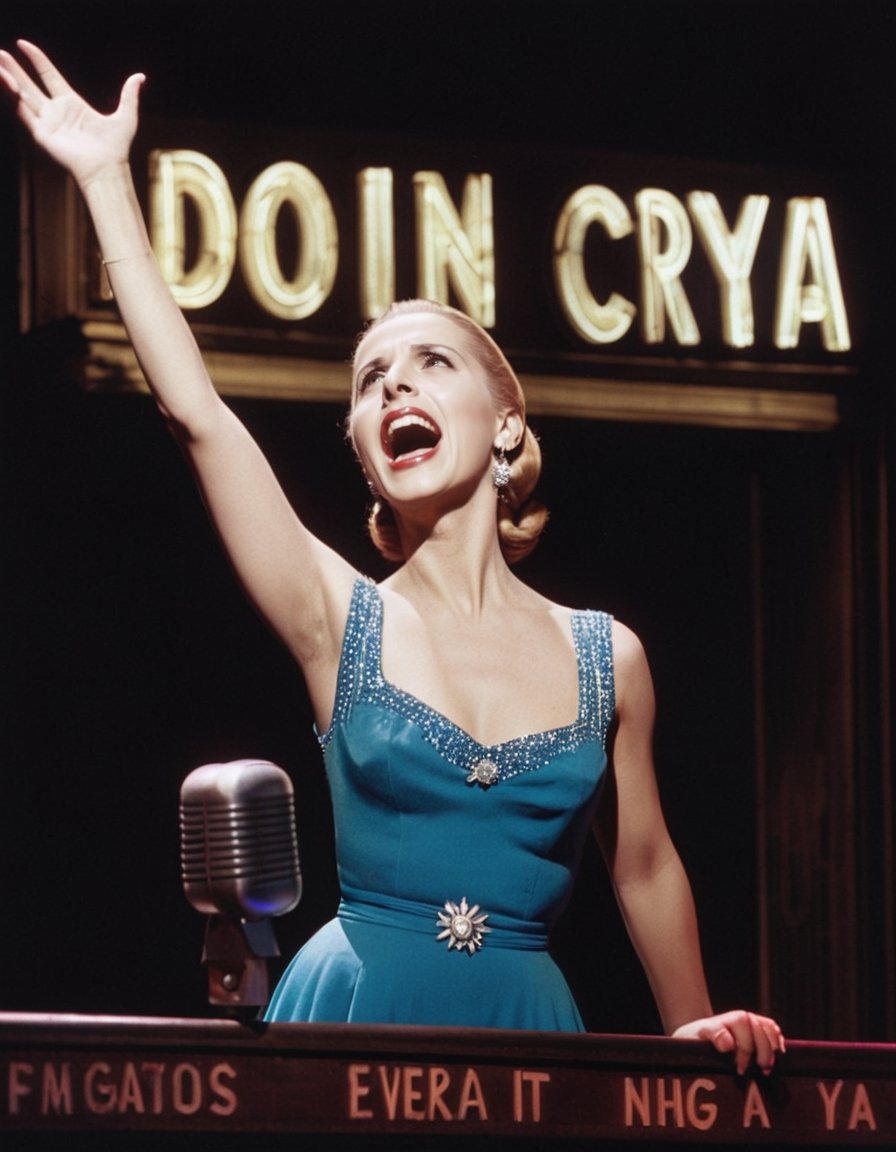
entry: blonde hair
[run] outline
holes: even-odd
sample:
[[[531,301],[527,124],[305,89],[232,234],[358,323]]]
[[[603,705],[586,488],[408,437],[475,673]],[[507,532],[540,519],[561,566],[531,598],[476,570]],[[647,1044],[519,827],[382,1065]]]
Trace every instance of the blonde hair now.
[[[497,406],[510,408],[518,412],[524,423],[524,433],[519,444],[506,455],[511,468],[510,482],[496,500],[499,543],[506,562],[513,564],[534,550],[548,517],[548,509],[530,497],[541,473],[541,450],[535,435],[525,422],[525,398],[518,380],[505,356],[491,336],[478,324],[458,309],[425,299],[396,301],[378,318],[370,323],[359,336],[358,343],[372,331],[395,316],[416,313],[430,313],[445,317],[457,324],[470,338],[478,359],[486,371],[488,385]],[[368,529],[371,539],[384,558],[397,563],[405,560],[392,508],[377,494],[368,514]]]

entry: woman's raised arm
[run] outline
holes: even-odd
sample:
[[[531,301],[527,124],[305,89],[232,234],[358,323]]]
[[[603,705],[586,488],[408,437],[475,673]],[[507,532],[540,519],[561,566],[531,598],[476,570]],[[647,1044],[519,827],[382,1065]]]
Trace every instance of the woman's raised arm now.
[[[126,79],[117,110],[108,116],[98,113],[76,93],[42,50],[26,41],[17,44],[30,69],[0,49],[0,81],[15,99],[17,114],[37,144],[70,173],[80,189],[92,219],[117,305],[146,380],[161,410],[190,461],[211,516],[237,574],[251,600],[304,667],[318,720],[324,720],[331,701],[340,634],[355,573],[348,564],[303,528],[256,443],[214,390],[192,333],[158,269],[135,192],[128,156],[137,127],[139,93],[145,78],[140,73]]]

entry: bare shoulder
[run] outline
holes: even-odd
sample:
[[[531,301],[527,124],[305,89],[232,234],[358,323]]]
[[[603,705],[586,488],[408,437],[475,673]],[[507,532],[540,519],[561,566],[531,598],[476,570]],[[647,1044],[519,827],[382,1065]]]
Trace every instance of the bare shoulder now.
[[[614,618],[612,622],[612,638],[614,662],[617,672],[630,671],[642,664],[646,665],[646,656],[644,647],[638,635],[628,626]]]
[[[614,619],[612,627],[613,660],[617,705],[620,713],[633,706],[652,708],[653,694],[652,680],[646,653],[639,636],[628,626]]]

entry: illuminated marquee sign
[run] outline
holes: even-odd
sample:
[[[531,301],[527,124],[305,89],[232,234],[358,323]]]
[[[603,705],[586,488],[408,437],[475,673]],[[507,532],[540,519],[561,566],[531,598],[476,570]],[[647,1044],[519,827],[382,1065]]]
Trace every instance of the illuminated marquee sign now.
[[[756,343],[751,275],[771,200],[767,194],[749,194],[740,202],[735,223],[730,225],[714,192],[688,191],[685,202],[666,189],[647,187],[634,192],[634,215],[621,197],[606,185],[588,184],[571,192],[553,221],[552,272],[557,301],[573,332],[588,345],[608,345],[622,340],[638,317],[641,338],[646,345],[660,345],[668,333],[679,346],[699,346],[702,334],[682,280],[697,236],[717,285],[722,341],[729,348],[748,349]],[[239,212],[225,173],[207,154],[181,149],[153,151],[150,158],[149,197],[153,245],[177,299],[185,309],[205,308],[219,300],[238,269],[260,311],[281,320],[302,321],[313,317],[332,294],[340,260],[340,237],[336,214],[324,185],[309,168],[295,161],[277,161],[261,171],[249,186]],[[496,291],[494,180],[490,173],[467,174],[460,207],[454,202],[439,171],[413,173],[417,275],[413,293],[448,303],[451,298],[488,329],[496,326]],[[849,325],[826,201],[815,195],[789,198],[781,237],[772,342],[778,350],[797,348],[804,325],[817,325],[824,350],[843,353],[851,348]],[[359,229],[357,276],[361,318],[379,315],[396,296],[393,169],[380,167],[361,169],[356,176]],[[639,305],[614,289],[600,300],[589,275],[588,239],[592,229],[613,242],[635,235],[639,277]],[[278,224],[287,213],[298,236],[298,255],[288,269],[278,247]],[[187,266],[186,205],[189,200],[198,231],[196,260]]]
[[[348,390],[345,364],[354,335],[394,299],[422,296],[457,305],[493,332],[520,375],[532,413],[747,427],[825,429],[840,422],[842,398],[856,372],[858,273],[842,194],[805,174],[507,144],[327,135],[268,128],[147,121],[132,159],[159,263],[204,350],[217,386],[223,393],[344,402]],[[109,299],[95,251],[89,245],[76,280],[83,290],[94,387],[143,384]]]

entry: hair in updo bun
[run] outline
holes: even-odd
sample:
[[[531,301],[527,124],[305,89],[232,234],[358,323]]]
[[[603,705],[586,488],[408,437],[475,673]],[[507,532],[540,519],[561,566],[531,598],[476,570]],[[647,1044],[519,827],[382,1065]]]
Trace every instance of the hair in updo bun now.
[[[537,438],[525,422],[525,398],[517,377],[498,345],[482,327],[458,309],[432,301],[419,299],[396,302],[364,330],[359,340],[383,323],[399,314],[432,313],[451,319],[470,337],[477,356],[486,371],[489,386],[497,406],[511,407],[519,412],[524,422],[524,433],[520,444],[506,454],[512,477],[500,497],[496,497],[499,543],[505,560],[512,565],[534,550],[548,517],[548,509],[531,497],[540,475],[542,458]],[[371,539],[385,559],[396,562],[404,561],[398,530],[391,507],[377,494],[369,512],[368,528]]]

